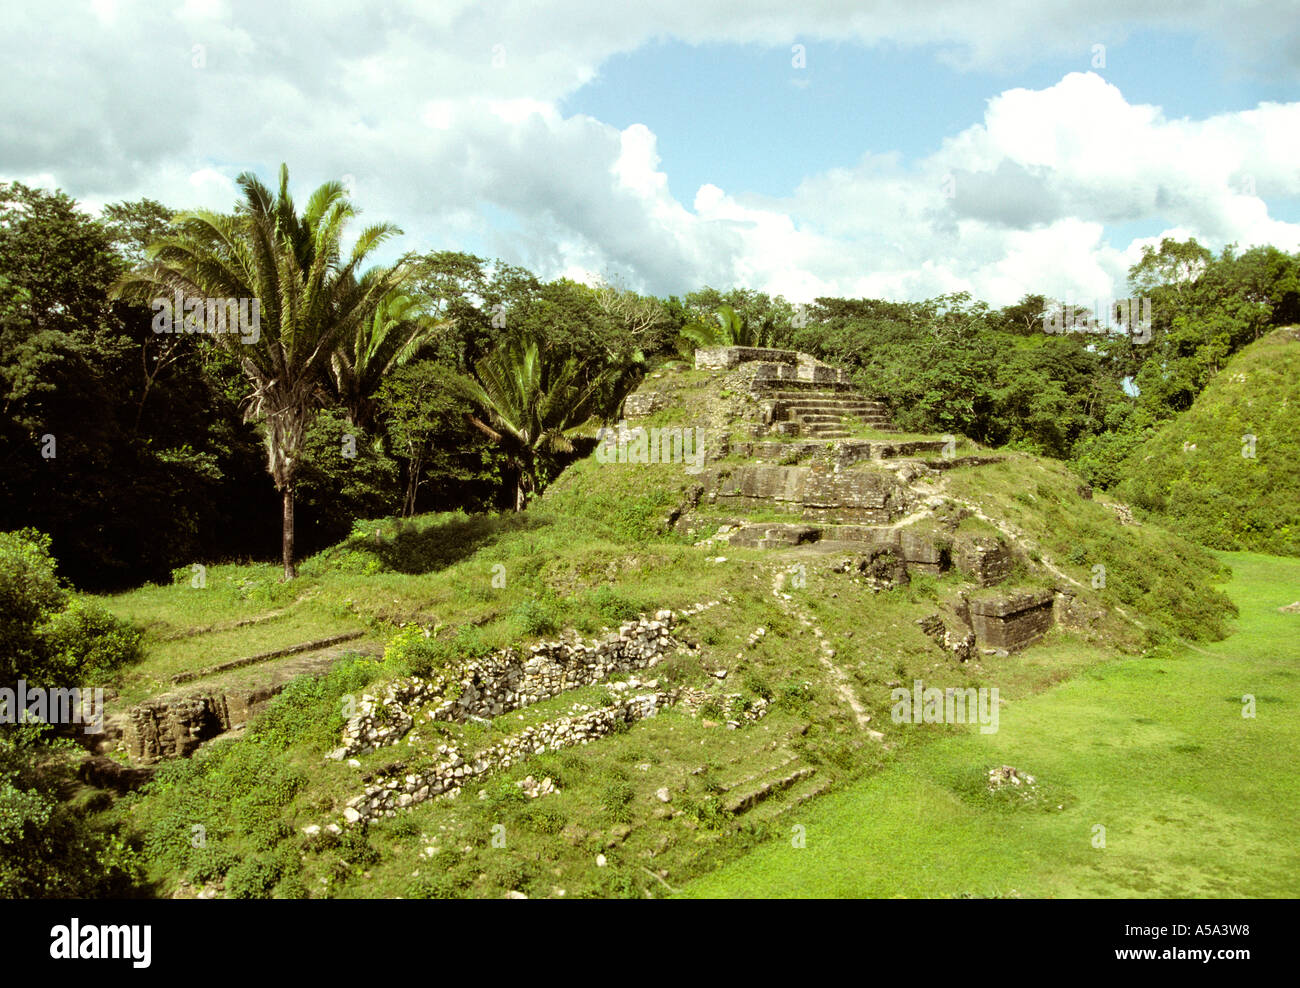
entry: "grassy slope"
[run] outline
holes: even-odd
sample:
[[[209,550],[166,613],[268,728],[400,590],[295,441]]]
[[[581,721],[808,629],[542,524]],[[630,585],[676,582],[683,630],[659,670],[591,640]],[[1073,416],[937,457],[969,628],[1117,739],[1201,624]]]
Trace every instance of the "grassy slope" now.
[[[360,626],[382,641],[409,620],[446,635],[468,627],[478,648],[534,640],[552,627],[575,626],[589,636],[631,614],[716,599],[726,603],[691,620],[681,635],[701,645],[701,658],[670,662],[658,675],[720,692],[773,693],[779,703],[762,724],[731,732],[673,710],[584,749],[543,756],[484,781],[486,796],[424,804],[345,843],[307,840],[299,828],[338,818],[343,801],[361,788],[360,774],[403,760],[413,769],[430,759],[429,746],[451,739],[474,751],[542,716],[559,716],[574,702],[604,702],[602,687],[563,697],[491,723],[422,729],[418,742],[361,756],[360,770],[321,758],[338,741],[341,696],[379,689],[377,681],[403,672],[387,663],[363,662],[291,695],[265,718],[275,729],[212,744],[190,761],[169,767],[152,791],[120,802],[104,814],[143,838],[156,890],[167,895],[180,879],[216,878],[232,863],[266,865],[262,894],[495,896],[516,888],[533,895],[659,895],[732,859],[784,828],[791,800],[822,784],[836,790],[957,729],[934,725],[900,731],[888,721],[889,681],[941,675],[944,685],[997,685],[1010,701],[1026,698],[1121,653],[1133,654],[1155,642],[1113,614],[1085,631],[1053,630],[1043,644],[1008,658],[953,665],[913,624],[961,587],[958,574],[878,595],[846,579],[811,567],[801,604],[823,628],[858,699],[895,746],[889,755],[863,737],[829,681],[812,635],[772,604],[774,570],[794,560],[727,546],[723,565],[680,533],[663,534],[663,519],[697,480],[677,465],[601,465],[591,458],[575,464],[523,517],[426,516],[400,532],[392,521],[359,523],[354,537],[304,563],[300,580],[282,586],[275,566],[210,566],[206,588],[149,587],[110,599],[112,610],[150,626],[150,655],[116,684],[131,696],[179,667],[207,665],[231,651],[258,651]],[[1062,466],[1017,455],[1005,466],[951,470],[944,477],[953,492],[998,507],[1085,587],[1079,596],[1092,604],[1122,603],[1154,626],[1180,593],[1208,620],[1183,632],[1211,638],[1224,610],[1210,586],[1219,564],[1198,548],[1152,527],[1121,528],[1102,504],[1079,497],[1076,480]],[[738,793],[793,767],[816,767],[812,782],[733,820],[715,812],[722,787]],[[521,801],[512,782],[528,774],[553,776],[563,792],[535,801]],[[179,631],[284,612],[247,628],[161,641]],[[1090,567],[1103,558],[1113,577],[1103,590],[1086,589]],[[666,785],[681,816],[664,820],[654,791]],[[194,824],[207,826],[208,849],[191,848]],[[746,648],[743,641],[759,625],[769,630],[761,645]],[[492,826],[505,826],[506,849],[491,846]],[[730,670],[724,685],[708,674],[718,665]],[[1170,573],[1148,563],[1177,557]]]
[[[1167,424],[1127,460],[1117,494],[1140,508],[1164,517],[1169,526],[1213,548],[1300,555],[1300,396],[1300,340],[1279,330],[1235,354],[1188,410]],[[1243,435],[1256,435],[1255,458],[1243,457]]]
[[[999,733],[946,739],[908,754],[888,769],[789,817],[806,828],[806,848],[796,849],[783,837],[692,885],[689,893],[704,896],[1169,896],[1268,897],[1300,894],[1300,826],[1290,808],[1300,804],[1300,781],[1291,762],[1300,739],[1300,723],[1292,709],[1300,700],[1300,617],[1276,609],[1300,597],[1300,562],[1250,554],[1224,554],[1235,573],[1228,590],[1241,611],[1236,633],[1224,641],[1167,655],[1098,665],[1071,682],[1003,708]],[[1008,763],[1036,776],[1047,797],[1039,808],[1015,805],[981,793],[980,780],[987,768]],[[1243,719],[1241,696],[1257,697],[1257,719]],[[1104,850],[1092,846],[1095,824],[1106,827]]]

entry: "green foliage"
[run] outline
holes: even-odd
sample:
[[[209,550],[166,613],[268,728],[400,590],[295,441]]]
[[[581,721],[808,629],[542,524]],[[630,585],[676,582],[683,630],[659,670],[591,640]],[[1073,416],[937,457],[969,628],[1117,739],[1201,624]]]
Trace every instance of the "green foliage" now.
[[[249,728],[249,739],[272,750],[282,751],[295,744],[306,744],[319,749],[333,747],[346,722],[343,711],[342,697],[359,695],[373,679],[377,671],[375,663],[369,659],[354,657],[335,664],[326,675],[318,677],[300,677],[291,681]]]
[[[90,823],[84,811],[63,802],[60,790],[74,784],[72,743],[46,741],[49,728],[42,725],[6,727],[0,733],[0,898],[85,898],[128,895],[142,880],[142,863],[137,853],[118,835]]]
[[[488,416],[489,424],[470,417],[478,429],[501,445],[510,458],[515,478],[515,510],[523,510],[529,496],[539,493],[557,471],[560,455],[574,453],[574,432],[596,416],[609,417],[637,381],[628,374],[630,355],[618,356],[600,348],[580,356],[544,347],[540,336],[525,332],[502,342],[498,348],[475,364],[474,378],[463,380],[464,394]]]
[[[626,779],[616,778],[606,784],[601,793],[601,805],[612,821],[620,823],[628,823],[632,818],[632,809],[631,805],[635,795],[634,789]]]
[[[814,699],[814,693],[811,685],[808,681],[792,678],[785,681],[778,687],[777,702],[781,705],[793,711],[800,712],[807,709]]]
[[[529,598],[519,603],[510,611],[509,618],[516,634],[523,638],[536,638],[552,634],[558,630],[560,623],[554,601],[540,598]]]
[[[438,637],[417,626],[404,627],[386,646],[383,661],[398,675],[427,677],[436,673],[453,671],[468,662],[486,655],[492,650],[479,629],[467,625],[459,627],[451,637]]]
[[[226,897],[234,899],[248,899],[269,898],[273,890],[282,877],[283,871],[281,864],[274,856],[262,852],[244,858],[235,865],[226,876],[225,885]]]
[[[636,605],[615,587],[608,585],[603,585],[586,594],[586,600],[601,618],[612,624],[616,624],[635,619],[639,616],[640,610]]]
[[[110,588],[162,577],[178,563],[219,547],[231,555],[247,551],[263,533],[251,519],[271,491],[269,483],[259,484],[259,438],[241,422],[237,399],[225,390],[226,368],[207,363],[193,336],[153,334],[148,305],[112,304],[107,291],[128,258],[139,258],[140,237],[161,231],[167,211],[155,203],[109,205],[101,225],[63,194],[0,183],[0,393],[5,394],[5,415],[0,418],[0,448],[6,449],[6,467],[0,474],[0,530],[28,526],[50,533],[63,575],[78,587]]]
[[[141,634],[94,603],[69,596],[55,575],[55,562],[49,553],[50,539],[37,531],[26,530],[0,534],[0,682],[12,683],[22,678],[34,686],[96,685],[117,668],[139,660],[143,655]]]
[[[50,553],[50,537],[30,529],[0,533],[0,681],[12,682],[41,667],[47,659],[48,649],[37,629],[65,605],[68,596],[56,576],[56,564]]]
[[[109,674],[121,667],[139,661],[144,654],[142,633],[113,616],[97,604],[80,599],[74,599],[65,610],[53,616],[40,630],[48,645],[49,653],[47,677],[56,682],[102,683]]]
[[[212,875],[216,869],[234,859],[247,866],[238,879],[250,893],[268,894],[283,871],[270,866],[270,856],[292,834],[281,814],[305,784],[305,777],[285,764],[271,745],[248,741],[211,745],[199,750],[192,758],[164,763],[136,800],[147,801],[149,811],[143,841],[145,854],[151,861],[183,873]]]
[[[348,534],[356,518],[373,518],[397,513],[401,505],[398,464],[385,452],[381,439],[351,424],[340,410],[326,409],[316,415],[303,443],[302,462],[298,469],[298,522],[305,538],[315,545],[331,544]]]
[[[1137,508],[1167,522],[1171,527],[1205,545],[1219,549],[1248,549],[1286,555],[1300,555],[1300,422],[1300,341],[1281,331],[1252,344],[1227,363],[1186,412],[1155,431],[1147,441],[1134,447],[1122,463],[1116,494]]]

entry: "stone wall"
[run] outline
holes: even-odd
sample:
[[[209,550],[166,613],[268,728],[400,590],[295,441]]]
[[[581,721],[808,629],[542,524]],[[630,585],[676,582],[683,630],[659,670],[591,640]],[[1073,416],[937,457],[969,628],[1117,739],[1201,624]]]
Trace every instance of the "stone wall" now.
[[[695,353],[695,368],[726,371],[748,364],[747,371],[757,381],[778,381],[785,380],[819,384],[850,384],[850,379],[846,371],[819,361],[809,354],[780,349],[730,346],[697,349]]]
[[[158,697],[135,706],[129,711],[121,742],[127,754],[139,764],[150,765],[160,760],[188,756],[205,741],[245,723],[283,688],[283,684],[257,689]]]
[[[627,395],[624,406],[624,416],[630,419],[648,416],[667,407],[670,403],[669,398],[663,392],[655,391],[643,391]]]
[[[888,472],[871,470],[841,471],[807,466],[741,465],[721,480],[716,497],[718,504],[797,511],[805,517],[832,520],[838,519],[876,523],[889,523],[907,512],[913,500],[906,487]]]
[[[429,719],[460,722],[473,717],[490,718],[552,697],[568,690],[604,680],[613,674],[647,668],[678,645],[669,632],[675,617],[671,611],[661,610],[653,618],[627,622],[605,638],[584,642],[576,637],[540,642],[526,650],[507,649],[470,663],[456,673],[427,679],[412,677],[392,682],[382,698],[364,696],[345,728],[341,747],[330,753],[330,758],[337,759],[395,743],[413,727],[412,709],[432,702]]]
[[[433,749],[439,760],[429,769],[409,773],[403,767],[374,778],[362,793],[347,800],[343,813],[345,824],[362,824],[383,816],[394,817],[397,811],[429,799],[456,797],[466,784],[499,769],[506,769],[536,755],[577,745],[585,745],[678,703],[693,713],[710,701],[723,704],[742,695],[731,693],[720,697],[708,692],[687,687],[659,690],[657,680],[642,683],[634,679],[613,685],[633,694],[619,699],[613,704],[535,725],[465,758],[456,746],[444,744]],[[735,729],[763,718],[770,710],[769,702],[759,697],[739,720],[727,720],[726,727]]]
[[[799,356],[796,352],[777,349],[727,346],[712,348],[700,348],[695,351],[695,369],[731,370],[743,363],[759,361],[797,365]]]
[[[1015,594],[1005,597],[983,600],[970,600],[962,596],[961,615],[971,626],[981,644],[1011,650],[1023,648],[1043,635],[1054,623],[1053,606],[1056,594],[1050,590]]]
[[[381,776],[345,804],[344,821],[349,824],[364,823],[382,816],[394,816],[398,810],[436,797],[454,795],[468,782],[495,770],[506,768],[530,756],[592,741],[621,729],[631,723],[652,715],[676,699],[675,691],[658,691],[629,697],[615,704],[572,717],[565,717],[529,728],[473,755],[471,760],[466,760],[454,746],[441,745],[435,750],[442,760],[427,770],[401,775]]]
[[[1014,557],[1010,549],[995,538],[987,537],[975,537],[959,540],[954,547],[954,561],[959,568],[970,575],[982,586],[990,586],[1000,582],[1010,575],[1014,567]]]

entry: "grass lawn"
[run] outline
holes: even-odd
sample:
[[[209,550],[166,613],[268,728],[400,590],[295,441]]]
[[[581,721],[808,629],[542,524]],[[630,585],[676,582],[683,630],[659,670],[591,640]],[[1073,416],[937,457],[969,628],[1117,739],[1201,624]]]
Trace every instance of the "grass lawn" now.
[[[1300,741],[1300,617],[1276,609],[1300,598],[1300,560],[1244,553],[1222,553],[1235,574],[1225,588],[1241,612],[1230,638],[1204,647],[1180,647],[1169,654],[1097,664],[1047,692],[1003,706],[997,734],[969,734],[904,749],[886,770],[787,815],[787,835],[690,884],[684,894],[705,897],[792,896],[1293,897],[1300,893],[1300,779],[1293,764]],[[1040,795],[1033,800],[990,794],[985,785],[986,770],[1006,763],[1034,776]],[[1256,718],[1243,718],[1244,694],[1255,696]],[[804,847],[797,847],[796,826],[802,828]]]

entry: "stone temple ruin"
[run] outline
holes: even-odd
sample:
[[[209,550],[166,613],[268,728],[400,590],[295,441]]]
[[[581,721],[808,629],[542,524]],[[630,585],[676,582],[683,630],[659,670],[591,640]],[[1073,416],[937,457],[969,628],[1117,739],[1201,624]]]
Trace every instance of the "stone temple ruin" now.
[[[957,568],[976,587],[953,604],[949,619],[989,650],[1018,650],[1039,639],[1053,624],[1054,592],[1006,586],[1018,569],[1029,565],[1004,534],[969,520],[971,511],[948,504],[934,481],[950,469],[978,467],[1001,459],[990,455],[954,455],[954,443],[943,440],[907,438],[897,433],[883,402],[859,393],[845,371],[795,351],[731,346],[696,350],[695,371],[707,370],[720,414],[706,415],[710,430],[708,467],[671,523],[692,531],[692,512],[703,506],[734,512],[735,517],[710,531],[702,544],[742,546],[837,560],[835,572],[852,572],[876,590],[910,580],[910,573],[938,576]],[[624,413],[633,423],[673,406],[680,396],[651,380],[627,400]],[[786,520],[758,520],[776,514]]]
[[[879,591],[909,583],[914,575],[941,576],[958,569],[968,585],[939,612],[917,620],[918,630],[956,661],[1024,648],[1075,611],[1071,593],[1017,584],[1031,568],[1007,537],[940,493],[945,472],[999,462],[997,455],[955,455],[952,442],[904,436],[896,430],[882,401],[860,394],[845,372],[800,352],[724,346],[696,351],[694,378],[654,374],[625,402],[624,415],[633,424],[672,409],[679,423],[682,402],[700,398],[686,413],[698,417],[691,428],[705,437],[701,469],[692,468],[685,502],[666,521],[696,536],[700,548],[716,552],[728,546],[767,550]],[[569,642],[541,643],[527,656],[506,652],[468,670],[458,699],[439,708],[449,717],[493,715],[585,682],[603,681],[611,668],[642,669],[660,657],[671,615],[656,615],[656,621],[626,626],[614,640],[585,647]],[[209,739],[238,729],[285,685],[280,681],[255,688],[220,687],[161,696],[110,716],[92,768],[117,788],[136,788],[150,777],[144,768],[125,769],[104,754],[119,749],[138,767],[188,755]],[[665,705],[694,702],[680,691],[659,690],[563,723],[563,736],[521,736],[495,754],[506,764],[521,753],[511,746],[580,744]],[[432,775],[387,781],[348,804],[354,818],[393,814],[395,807],[458,788],[461,777],[476,777],[491,766],[463,763],[450,751]],[[412,727],[400,717],[374,722],[376,699],[355,718],[333,758],[391,742]],[[383,704],[418,706],[439,683],[397,683],[413,693],[389,696]]]
[[[885,430],[892,429],[883,403],[871,400],[857,392],[845,371],[820,362],[806,354],[775,349],[732,347],[697,350],[695,368],[723,371],[744,367],[750,380],[751,393],[759,402],[761,423],[765,432],[786,437],[803,436],[818,439],[847,438],[846,419],[854,419],[866,425]]]

